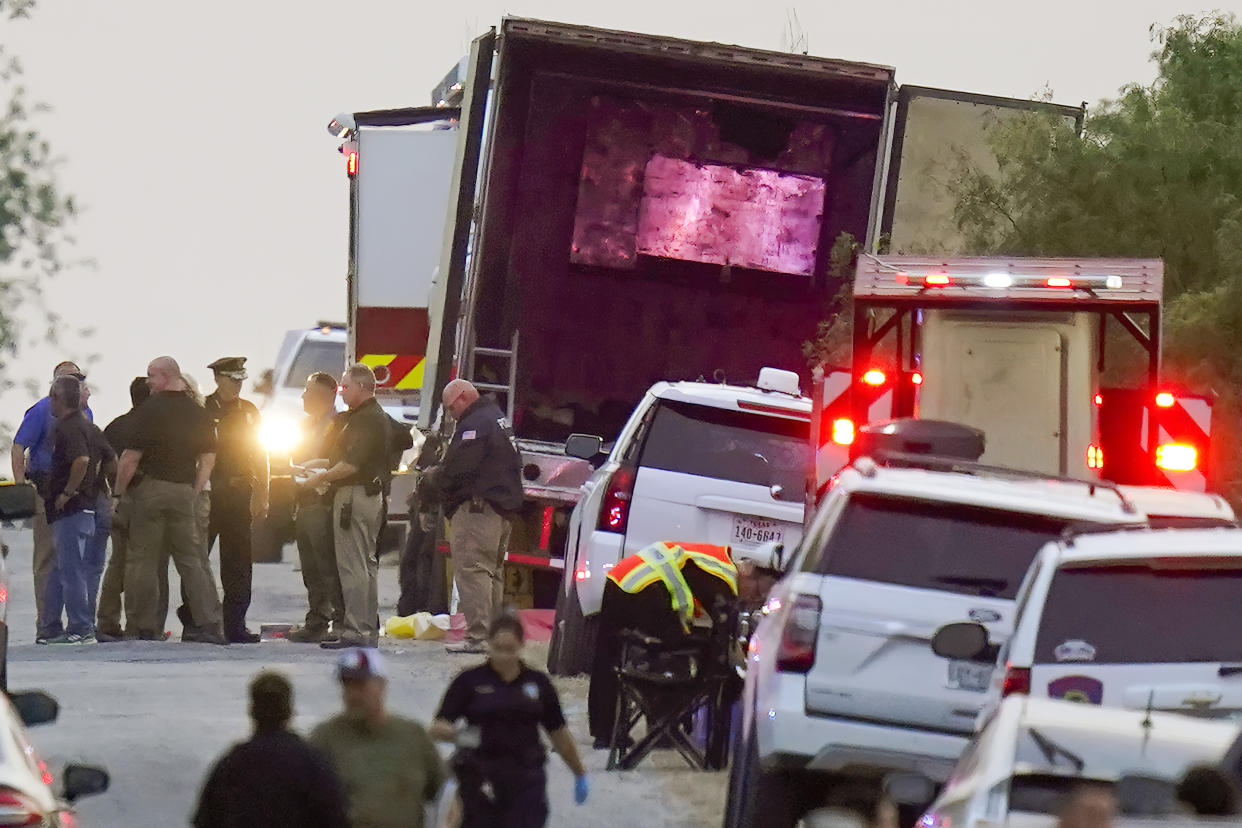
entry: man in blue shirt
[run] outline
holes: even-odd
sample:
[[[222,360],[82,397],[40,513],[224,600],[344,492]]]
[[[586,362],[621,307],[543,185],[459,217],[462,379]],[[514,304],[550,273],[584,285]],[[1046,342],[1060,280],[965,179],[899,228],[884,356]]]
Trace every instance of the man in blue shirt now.
[[[18,483],[29,481],[35,484],[41,495],[45,496],[52,463],[53,429],[56,419],[52,411],[50,397],[44,397],[26,411],[22,422],[13,440],[11,458],[13,478]],[[36,619],[44,616],[43,600],[47,582],[53,561],[53,542],[41,496],[37,502],[33,522],[34,548],[32,565],[36,605]],[[81,382],[85,377],[78,365],[70,361],[63,361],[54,368],[53,381],[59,376],[73,376]],[[94,421],[89,407],[84,407],[83,412],[89,420]],[[36,633],[41,634],[43,630],[37,628]]]

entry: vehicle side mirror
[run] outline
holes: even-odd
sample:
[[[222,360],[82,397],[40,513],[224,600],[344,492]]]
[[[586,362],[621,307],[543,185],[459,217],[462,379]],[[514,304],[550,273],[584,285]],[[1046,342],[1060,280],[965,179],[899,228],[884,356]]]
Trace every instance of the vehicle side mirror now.
[[[589,461],[595,457],[602,451],[603,441],[599,436],[580,434],[571,434],[565,443],[565,454],[568,456]]]
[[[37,494],[35,487],[29,483],[19,483],[5,482],[0,484],[0,520],[22,520],[32,517],[35,513]]]
[[[62,774],[64,798],[71,803],[81,798],[106,792],[110,785],[110,777],[107,771],[99,767],[87,765],[70,764],[65,767]]]
[[[890,774],[885,777],[883,785],[885,794],[895,805],[924,808],[934,800],[937,793],[937,786],[933,781],[919,773],[898,772]]]
[[[24,691],[9,694],[9,699],[16,710],[21,721],[28,727],[53,722],[59,717],[59,705],[55,698],[43,691]]]
[[[976,661],[985,660],[988,653],[994,649],[989,646],[988,633],[985,627],[975,622],[959,622],[946,625],[937,630],[931,641],[931,648],[936,655],[948,659]]]

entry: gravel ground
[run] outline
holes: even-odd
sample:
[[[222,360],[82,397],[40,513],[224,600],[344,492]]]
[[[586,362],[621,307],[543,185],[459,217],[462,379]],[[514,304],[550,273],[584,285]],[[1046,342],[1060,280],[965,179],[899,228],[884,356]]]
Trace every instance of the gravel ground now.
[[[206,770],[219,753],[248,734],[245,685],[263,667],[277,668],[289,675],[297,691],[295,729],[305,732],[339,708],[338,688],[333,675],[334,654],[312,646],[279,641],[228,647],[172,642],[129,642],[68,649],[34,645],[34,610],[30,572],[32,543],[29,530],[5,530],[9,559],[10,686],[15,690],[44,689],[56,696],[62,707],[59,722],[33,729],[32,742],[52,764],[81,761],[105,765],[112,775],[111,791],[80,803],[82,825],[160,828],[187,824]],[[591,751],[586,722],[586,679],[557,679],[566,714],[591,771],[592,795],[584,807],[572,805],[572,776],[555,755],[549,762],[549,796],[552,807],[550,826],[718,826],[720,822],[728,774],[692,772],[674,755],[655,755],[632,773],[604,772],[605,752]],[[392,673],[389,696],[392,709],[421,721],[429,721],[451,676],[474,661],[465,656],[449,656],[439,643],[386,640],[381,643]],[[255,599],[249,617],[253,629],[264,623],[298,623],[305,609],[304,589],[293,565],[296,550],[286,546],[285,563],[256,565],[254,580]],[[381,616],[390,615],[397,599],[396,569],[384,566],[380,573]],[[527,660],[543,668],[546,645],[530,645]],[[169,618],[175,640],[180,631],[176,618]]]

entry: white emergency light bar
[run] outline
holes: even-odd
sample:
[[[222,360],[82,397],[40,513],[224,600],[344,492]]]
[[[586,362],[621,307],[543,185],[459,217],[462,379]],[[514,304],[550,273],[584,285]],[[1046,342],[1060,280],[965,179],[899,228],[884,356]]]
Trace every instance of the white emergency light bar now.
[[[1159,303],[1162,292],[1163,266],[1160,260],[972,257],[941,259],[911,256],[864,256],[859,259],[856,274],[854,296],[862,299],[926,298],[936,303],[951,303],[956,299],[1007,299],[1032,301],[1104,301],[1130,303]]]

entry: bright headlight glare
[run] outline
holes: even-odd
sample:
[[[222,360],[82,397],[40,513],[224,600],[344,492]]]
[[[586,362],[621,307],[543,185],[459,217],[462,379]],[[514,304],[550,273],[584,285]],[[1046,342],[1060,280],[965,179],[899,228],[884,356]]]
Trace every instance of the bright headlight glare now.
[[[260,439],[265,449],[272,454],[288,453],[296,446],[300,438],[299,428],[296,422],[287,419],[275,417],[263,420],[260,430]]]

